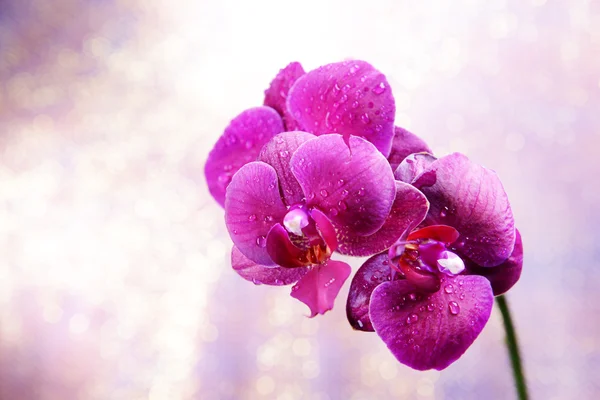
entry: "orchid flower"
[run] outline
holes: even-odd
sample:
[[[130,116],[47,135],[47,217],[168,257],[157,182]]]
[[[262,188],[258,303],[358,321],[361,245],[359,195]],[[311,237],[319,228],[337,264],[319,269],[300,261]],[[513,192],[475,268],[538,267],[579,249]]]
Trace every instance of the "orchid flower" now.
[[[264,146],[256,161],[245,164],[233,177],[226,190],[225,215],[226,224],[234,245],[232,256],[233,268],[243,277],[257,284],[282,285],[294,283],[291,295],[309,306],[312,317],[330,310],[341,287],[350,274],[350,266],[343,262],[331,260],[333,252],[358,255],[372,255],[387,248],[397,241],[414,219],[421,220],[425,216],[427,201],[422,193],[409,184],[395,181],[392,171],[387,160],[372,143],[352,135],[347,146],[339,133],[317,136],[305,132],[295,131],[278,134]]]
[[[246,110],[233,119],[210,153],[205,166],[205,174],[210,192],[220,206],[224,205],[226,189],[235,173],[245,164],[256,160],[263,146],[276,135],[285,131],[301,130],[318,136],[333,133],[340,133],[348,147],[351,134],[360,137],[372,143],[386,157],[390,155],[394,133],[395,100],[386,77],[368,63],[357,59],[325,65],[307,73],[298,62],[291,63],[279,72],[265,92],[264,105]]]
[[[512,287],[520,277],[522,265],[522,244],[505,191],[495,173],[470,161],[467,157],[457,153],[438,159],[425,152],[407,156],[395,170],[395,178],[416,186],[427,198],[430,204],[424,221],[416,221],[389,250],[372,257],[364,263],[353,278],[347,304],[347,315],[352,326],[357,330],[375,331],[400,362],[417,370],[444,369],[463,354],[483,329],[491,313],[494,295],[502,294]]]

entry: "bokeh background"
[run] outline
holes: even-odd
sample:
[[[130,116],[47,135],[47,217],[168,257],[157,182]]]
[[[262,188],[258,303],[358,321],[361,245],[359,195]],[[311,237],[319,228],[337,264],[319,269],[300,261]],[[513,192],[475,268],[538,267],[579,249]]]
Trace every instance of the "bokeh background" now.
[[[498,172],[510,197],[526,249],[522,279],[509,294],[533,399],[597,399],[600,393],[600,250],[598,228],[600,221],[600,1],[590,0],[325,1],[235,0],[0,0],[0,399],[278,399],[512,399],[515,395],[497,309],[477,341],[460,360],[442,372],[417,372],[398,364],[376,335],[351,331],[343,311],[347,282],[332,312],[308,320],[306,307],[289,296],[289,288],[257,287],[235,275],[229,264],[230,241],[223,223],[223,212],[209,196],[202,171],[206,156],[230,119],[246,108],[261,104],[263,92],[279,69],[296,59],[308,69],[347,58],[365,59],[388,75],[397,100],[397,123],[424,137],[439,156],[456,150]]]

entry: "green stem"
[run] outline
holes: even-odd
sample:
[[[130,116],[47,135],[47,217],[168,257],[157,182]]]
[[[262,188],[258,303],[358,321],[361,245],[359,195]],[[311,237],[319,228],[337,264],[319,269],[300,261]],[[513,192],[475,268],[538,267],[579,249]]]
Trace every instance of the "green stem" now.
[[[521,400],[525,400],[529,399],[519,349],[517,339],[509,308],[505,296],[502,295],[495,298],[501,312],[506,334],[506,340],[507,348],[511,361],[514,379],[519,399]]]

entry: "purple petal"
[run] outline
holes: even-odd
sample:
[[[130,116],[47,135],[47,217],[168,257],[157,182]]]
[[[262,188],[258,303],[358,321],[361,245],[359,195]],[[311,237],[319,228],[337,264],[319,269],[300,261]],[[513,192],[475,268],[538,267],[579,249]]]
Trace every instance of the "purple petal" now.
[[[234,176],[227,189],[225,204],[225,221],[230,235],[234,243],[243,254],[254,262],[265,265],[273,265],[266,248],[266,236],[274,224],[282,221],[287,210],[280,197],[276,172],[271,166],[262,162],[252,162],[243,166]]]
[[[297,125],[293,118],[287,112],[286,102],[290,88],[296,81],[300,77],[306,73],[299,62],[292,62],[282,69],[279,72],[270,84],[270,86],[265,92],[264,105],[271,107],[277,111],[283,118],[287,131],[296,130]]]
[[[387,253],[380,253],[368,259],[357,271],[352,280],[347,301],[346,310],[348,319],[352,327],[357,330],[368,331],[374,331],[369,315],[369,306],[371,294],[376,287],[382,283],[391,280],[390,268]],[[396,279],[402,278],[400,274],[396,274]]]
[[[332,309],[334,304],[335,299],[345,281],[349,276],[351,272],[351,268],[348,264],[338,261],[330,260],[324,264],[316,265],[292,287],[291,296],[305,303],[311,310],[311,318],[319,314],[323,314],[327,311]]]
[[[370,317],[375,330],[398,360],[409,367],[419,370],[437,369],[442,370],[460,357],[474,341],[482,330],[489,318],[493,303],[493,294],[489,283],[485,278],[477,276],[459,276],[445,282],[442,289],[429,295],[415,292],[415,288],[405,280],[381,283],[373,292],[370,301]]]
[[[290,164],[292,171],[303,190],[309,206],[315,206],[324,212],[337,228],[349,234],[369,235],[380,229],[388,215],[395,197],[395,182],[388,162],[372,144],[360,138],[350,137],[350,146],[352,154],[339,134],[320,136],[301,145],[293,156]]]
[[[258,285],[262,284],[276,286],[288,285],[296,282],[308,272],[308,268],[287,268],[276,266],[266,266],[257,264],[246,257],[234,246],[232,250],[231,259],[233,269],[243,278]]]
[[[256,160],[262,146],[274,136],[284,130],[283,122],[275,110],[268,107],[256,107],[243,112],[232,120],[211,151],[205,165],[205,175],[210,193],[220,205],[224,206],[226,189],[230,182],[232,177],[243,165]]]
[[[457,251],[481,266],[489,267],[498,265],[508,258],[513,250],[515,239],[514,219],[507,196],[502,185],[495,172],[473,163],[465,155],[454,153],[433,162],[415,181],[414,185],[425,194],[430,203],[430,209],[426,220],[426,224],[438,224],[449,225],[457,229],[462,236],[456,242]]]
[[[338,243],[337,236],[335,228],[329,219],[324,213],[317,209],[313,209],[310,213],[316,225],[318,231],[325,243],[329,248],[331,252],[336,251],[338,247]]]
[[[382,227],[372,235],[366,236],[351,235],[344,232],[338,232],[340,243],[338,249],[339,253],[355,256],[368,256],[382,251],[390,247],[401,237],[403,233],[412,231],[426,216],[428,209],[428,201],[422,193],[411,185],[402,182],[396,181],[396,196],[391,211]]]
[[[434,162],[436,158],[430,154],[426,153],[415,153],[407,156],[399,165],[395,170],[394,175],[396,179],[408,183],[413,183],[416,178],[420,176],[422,172],[428,168],[430,164]],[[431,183],[431,184],[435,183],[435,178]]]
[[[516,230],[516,238],[514,250],[508,259],[501,264],[495,267],[480,267],[471,262],[467,263],[467,270],[469,274],[480,275],[486,278],[490,281],[495,297],[506,292],[519,280],[522,271],[523,255],[523,249],[521,236],[518,230]]]
[[[342,133],[347,144],[347,138],[351,135],[363,137],[374,144],[385,156],[389,155],[394,134],[395,103],[390,86],[385,76],[368,63],[356,59],[323,66],[306,74],[297,80],[290,90],[287,105],[288,110],[297,122],[300,129],[318,135],[330,133]]]
[[[278,223],[272,227],[267,236],[267,251],[274,263],[287,268],[305,267],[310,264],[305,256],[306,252],[295,246],[291,240],[288,233],[282,225]]]
[[[279,180],[281,192],[285,203],[289,206],[301,202],[304,197],[304,195],[296,179],[290,169],[289,163],[292,156],[300,145],[316,136],[303,132],[284,132],[271,139],[262,149],[257,159],[270,165],[276,170]]]
[[[394,136],[392,144],[392,148],[388,160],[391,166],[392,170],[396,170],[397,166],[409,155],[415,153],[421,153],[423,152],[432,154],[431,150],[423,140],[414,134],[400,127],[394,127]]]

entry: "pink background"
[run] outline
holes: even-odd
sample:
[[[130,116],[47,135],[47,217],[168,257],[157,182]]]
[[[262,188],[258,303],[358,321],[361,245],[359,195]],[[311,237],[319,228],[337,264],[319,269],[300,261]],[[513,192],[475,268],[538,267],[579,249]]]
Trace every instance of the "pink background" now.
[[[598,234],[600,193],[600,2],[592,0],[318,1],[59,0],[0,0],[0,399],[318,399],[513,399],[514,393],[497,310],[477,341],[458,362],[442,372],[417,372],[398,364],[376,335],[351,331],[343,311],[348,282],[331,313],[308,320],[306,307],[289,296],[289,288],[258,287],[239,278],[230,268],[228,257],[231,244],[223,223],[223,211],[210,199],[203,176],[204,159],[230,119],[244,109],[259,104],[271,78],[287,63],[297,59],[308,69],[347,58],[367,59],[389,77],[397,101],[397,123],[424,137],[439,156],[456,150],[498,172],[510,197],[525,247],[523,278],[510,293],[533,399],[596,399],[600,394],[600,238]]]

